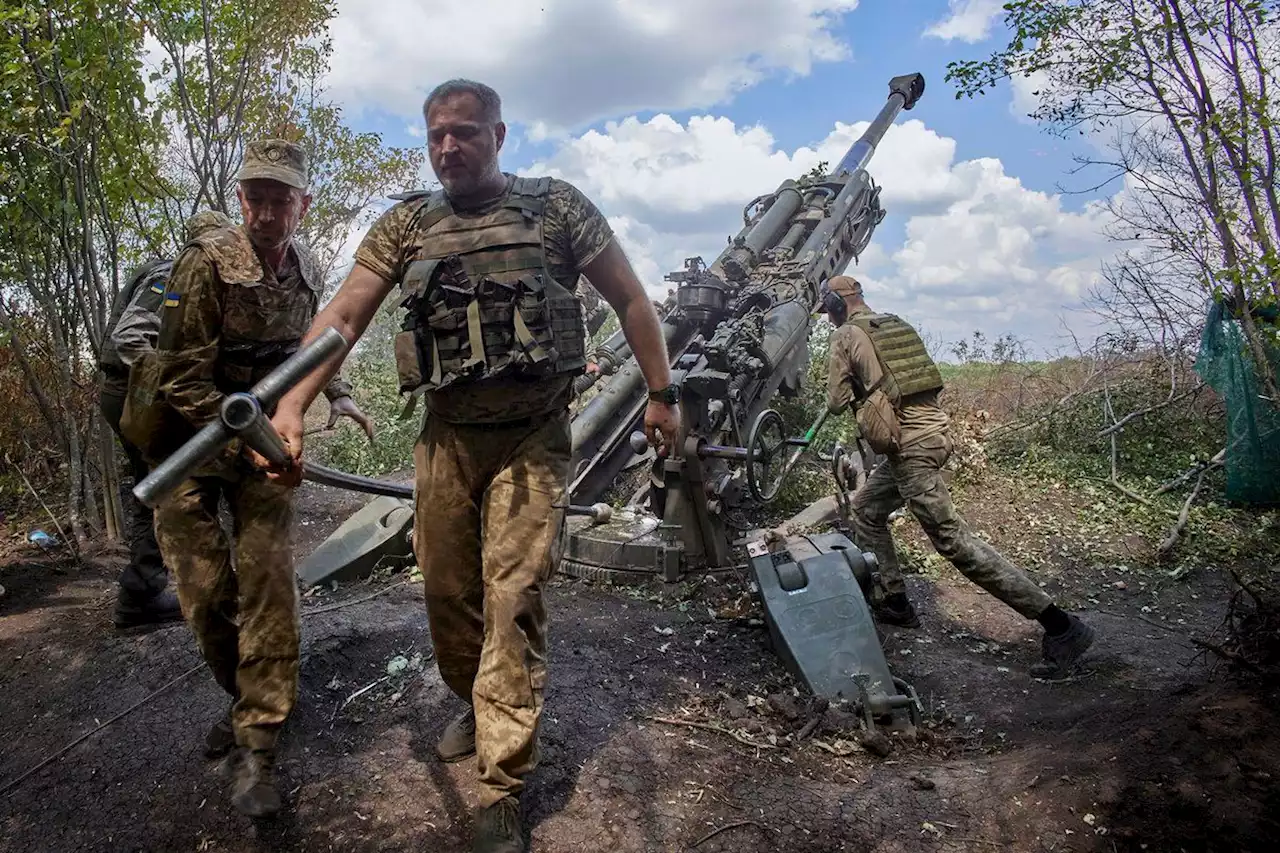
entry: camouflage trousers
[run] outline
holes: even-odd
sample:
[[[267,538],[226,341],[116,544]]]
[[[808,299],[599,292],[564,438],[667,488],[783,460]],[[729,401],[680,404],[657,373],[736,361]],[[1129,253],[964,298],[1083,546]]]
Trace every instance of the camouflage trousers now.
[[[273,749],[279,733],[295,704],[298,690],[300,631],[298,598],[290,541],[292,518],[292,489],[270,482],[239,459],[234,467],[227,465],[223,476],[197,476],[185,481],[157,507],[156,526],[160,547],[173,574],[182,612],[214,677],[233,699],[232,722],[237,744],[253,749]],[[218,517],[219,497],[226,495],[233,521],[234,542],[229,542]]]
[[[546,611],[542,594],[561,554],[565,501],[571,454],[568,410],[529,422],[492,426],[450,424],[428,414],[415,454],[416,484],[414,548],[423,575],[429,625],[441,678],[452,691],[475,707],[476,748],[483,806],[520,792],[539,759],[538,733],[547,673]]]
[[[851,521],[858,544],[874,553],[879,563],[881,583],[886,594],[905,593],[905,586],[888,522],[889,515],[905,504],[919,523],[938,553],[951,562],[962,574],[1025,617],[1035,619],[1052,603],[1049,596],[989,544],[975,536],[956,510],[940,471],[952,452],[951,440],[945,433],[921,440],[882,462],[852,498]]]

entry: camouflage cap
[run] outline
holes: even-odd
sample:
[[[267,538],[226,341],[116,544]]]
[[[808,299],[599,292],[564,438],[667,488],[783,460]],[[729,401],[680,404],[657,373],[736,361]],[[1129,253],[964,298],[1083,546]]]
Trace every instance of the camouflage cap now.
[[[280,139],[266,139],[247,144],[242,164],[235,180],[265,179],[274,180],[305,191],[309,182],[309,165],[306,153],[299,145]]]
[[[830,278],[827,283],[828,288],[831,292],[844,298],[861,297],[863,293],[862,285],[859,281],[850,276],[841,275]]]

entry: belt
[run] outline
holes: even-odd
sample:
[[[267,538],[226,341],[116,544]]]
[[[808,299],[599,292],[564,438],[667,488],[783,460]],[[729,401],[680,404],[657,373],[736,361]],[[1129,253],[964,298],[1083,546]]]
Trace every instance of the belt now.
[[[535,421],[531,416],[519,419],[492,423],[475,422],[452,424],[453,426],[471,430],[486,431],[486,432],[526,428],[533,425]]]

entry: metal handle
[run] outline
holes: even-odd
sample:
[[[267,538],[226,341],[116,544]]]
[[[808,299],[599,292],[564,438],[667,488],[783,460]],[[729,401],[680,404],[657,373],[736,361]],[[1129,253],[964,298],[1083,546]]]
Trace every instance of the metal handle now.
[[[218,418],[206,425],[181,447],[153,469],[148,476],[134,486],[133,495],[145,505],[153,508],[185,479],[216,456],[233,438],[240,437],[253,449],[277,465],[285,464],[289,458],[284,443],[263,412],[275,405],[283,395],[325,362],[346,350],[347,342],[337,330],[329,327],[261,380],[247,393],[232,393],[224,399]]]

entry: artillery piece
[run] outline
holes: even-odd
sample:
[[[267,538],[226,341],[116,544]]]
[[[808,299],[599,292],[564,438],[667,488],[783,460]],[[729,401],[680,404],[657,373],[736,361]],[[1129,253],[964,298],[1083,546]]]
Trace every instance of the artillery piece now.
[[[866,168],[880,140],[902,109],[911,110],[924,91],[923,76],[914,74],[892,78],[887,103],[830,174],[818,180],[785,180],[773,193],[753,199],[743,211],[744,226],[709,267],[701,257],[687,258],[683,269],[665,277],[676,285],[662,321],[675,381],[680,386],[686,437],[665,459],[655,459],[648,448],[633,446],[631,436],[640,425],[647,399],[643,376],[620,331],[595,353],[602,372],[577,383],[580,392],[607,376],[606,384],[572,420],[575,469],[570,486],[571,499],[578,503],[599,500],[624,469],[652,459],[650,475],[608,525],[571,519],[560,571],[573,576],[624,581],[658,576],[672,582],[693,571],[717,571],[740,565],[732,551],[743,542],[731,536],[728,512],[748,501],[770,502],[797,458],[823,424],[821,416],[803,440],[783,438],[781,417],[768,406],[773,397],[798,394],[809,359],[808,338],[824,282],[858,259],[885,214],[877,187]],[[769,470],[784,447],[792,451],[777,471]]]

